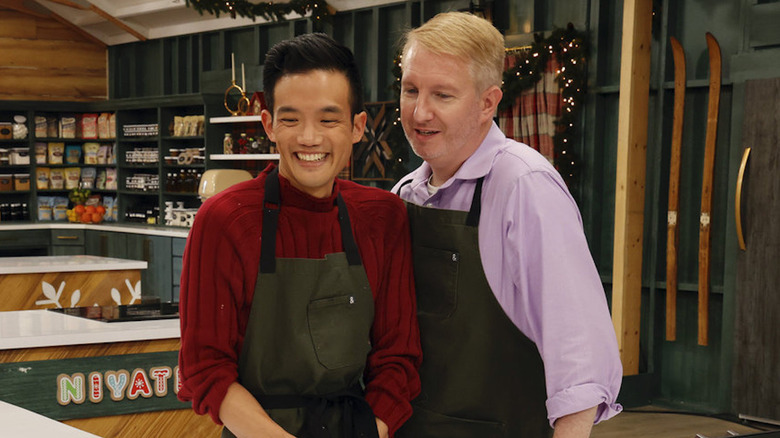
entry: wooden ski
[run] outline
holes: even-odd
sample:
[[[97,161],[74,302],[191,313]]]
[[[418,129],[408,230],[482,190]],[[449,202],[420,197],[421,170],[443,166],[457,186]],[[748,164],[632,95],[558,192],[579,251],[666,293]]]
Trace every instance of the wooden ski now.
[[[719,44],[713,35],[709,31],[706,35],[709,57],[710,72],[709,87],[709,95],[703,168],[699,245],[699,265],[698,280],[699,284],[698,307],[698,344],[704,346],[708,345],[708,329],[710,254],[710,243],[712,192],[719,106],[721,83],[721,54]]]
[[[680,180],[680,165],[686,84],[686,63],[684,49],[675,37],[669,37],[672,48],[674,65],[674,101],[673,128],[671,144],[667,222],[666,292],[666,340],[671,341],[676,340],[676,308],[678,260],[677,262],[678,230],[679,186]]]

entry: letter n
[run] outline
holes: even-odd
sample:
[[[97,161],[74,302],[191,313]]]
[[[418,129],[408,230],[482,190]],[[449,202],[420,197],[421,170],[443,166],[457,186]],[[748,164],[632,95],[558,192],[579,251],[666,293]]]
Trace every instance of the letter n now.
[[[80,404],[84,402],[86,397],[85,384],[85,376],[81,373],[77,373],[72,375],[63,374],[57,375],[57,400],[59,404],[64,406],[71,403]]]

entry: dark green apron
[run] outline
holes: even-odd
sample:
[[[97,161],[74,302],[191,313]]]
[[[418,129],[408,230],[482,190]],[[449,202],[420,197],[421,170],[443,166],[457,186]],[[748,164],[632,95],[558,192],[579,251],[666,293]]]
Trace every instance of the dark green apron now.
[[[371,348],[369,334],[373,322],[374,308],[372,292],[351,229],[346,206],[339,193],[337,200],[344,253],[327,254],[325,259],[275,259],[276,233],[281,203],[277,168],[266,177],[260,266],[238,369],[240,383],[255,396],[274,421],[298,438],[377,437],[375,417],[363,396],[362,378],[367,356]],[[234,437],[228,429],[224,427],[222,437]]]
[[[479,252],[478,227],[481,204],[482,179],[478,179],[469,213],[422,207],[407,203],[411,227],[418,312],[423,358],[420,374],[423,391],[413,403],[414,412],[411,418],[396,434],[396,438],[538,438],[551,436],[552,432],[546,417],[546,390],[543,364],[535,344],[524,335],[507,316],[492,292],[484,273]]]

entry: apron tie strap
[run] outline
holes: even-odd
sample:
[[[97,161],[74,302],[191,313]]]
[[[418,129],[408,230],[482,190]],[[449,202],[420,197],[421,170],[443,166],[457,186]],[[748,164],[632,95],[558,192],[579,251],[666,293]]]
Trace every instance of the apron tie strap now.
[[[343,431],[341,435],[345,438],[378,438],[378,433],[374,413],[362,394],[360,389],[354,388],[324,395],[275,395],[255,394],[256,398],[264,409],[281,409],[306,408],[306,415],[303,428],[308,438],[333,438],[326,426],[329,411],[336,407],[341,407]]]

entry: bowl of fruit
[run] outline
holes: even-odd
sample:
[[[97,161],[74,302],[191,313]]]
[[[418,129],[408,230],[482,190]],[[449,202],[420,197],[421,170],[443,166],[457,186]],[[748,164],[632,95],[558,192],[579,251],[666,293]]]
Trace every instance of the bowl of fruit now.
[[[67,211],[68,220],[72,222],[88,224],[97,224],[103,221],[106,210],[103,205],[89,205],[77,204],[71,209]]]
[[[92,203],[90,197],[90,189],[73,189],[69,195],[70,201],[74,204],[73,208],[66,211],[69,222],[89,224],[97,224],[103,221],[106,210],[104,206],[97,203]]]

